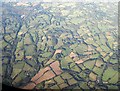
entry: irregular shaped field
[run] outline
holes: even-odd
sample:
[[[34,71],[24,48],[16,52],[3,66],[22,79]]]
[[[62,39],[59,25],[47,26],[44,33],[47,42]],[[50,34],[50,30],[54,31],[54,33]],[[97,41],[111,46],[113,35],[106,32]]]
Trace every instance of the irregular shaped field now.
[[[2,67],[3,71],[2,73],[3,79],[3,83],[12,86],[23,89],[81,89],[79,90],[89,89],[93,90],[100,89],[105,89],[103,90],[112,89],[118,89],[119,85],[118,74],[118,31],[117,27],[118,19],[117,3],[80,3],[76,2],[72,3],[36,3],[38,4],[28,3],[24,4],[17,2],[13,3],[3,3],[2,12],[3,12],[2,19],[2,34],[3,36],[1,41],[2,45]]]

